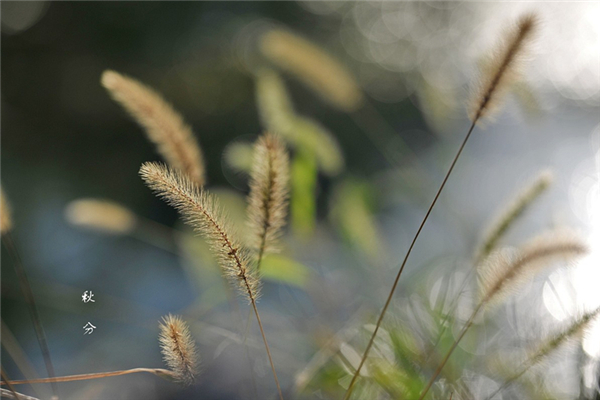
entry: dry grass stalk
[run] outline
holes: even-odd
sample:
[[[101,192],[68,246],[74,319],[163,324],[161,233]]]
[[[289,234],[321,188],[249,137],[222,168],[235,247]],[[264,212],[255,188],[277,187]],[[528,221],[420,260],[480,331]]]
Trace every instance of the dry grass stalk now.
[[[333,105],[345,111],[352,111],[360,107],[363,97],[360,88],[353,76],[337,61],[321,49],[303,38],[283,30],[275,29],[264,34],[260,41],[260,49],[266,57],[281,68],[293,74],[299,79]]]
[[[198,372],[198,353],[194,342],[187,325],[179,316],[169,315],[163,318],[163,323],[160,324],[160,331],[159,340],[162,351],[164,361],[172,372],[176,380],[188,386],[193,383]]]
[[[490,255],[480,270],[480,283],[481,303],[485,305],[497,304],[517,288],[522,282],[556,261],[562,260],[570,262],[587,253],[588,249],[584,241],[571,231],[563,230],[557,230],[540,235],[524,245],[519,252],[504,249]]]
[[[232,236],[230,227],[225,223],[215,199],[209,194],[201,189],[188,178],[179,172],[157,163],[144,163],[140,170],[140,175],[146,183],[158,196],[163,198],[180,212],[185,222],[190,225],[208,241],[225,277],[238,286],[239,290],[250,302],[258,323],[277,388],[280,400],[284,400],[282,394],[270,351],[256,304],[259,294],[259,281],[255,271],[249,268],[249,261],[248,251],[239,244]]]
[[[477,122],[480,118],[488,117],[499,108],[502,100],[502,96],[506,91],[512,82],[517,78],[520,71],[520,65],[523,58],[524,51],[532,37],[537,25],[537,17],[533,14],[528,14],[521,17],[516,27],[509,31],[502,39],[502,43],[498,48],[491,56],[484,69],[478,86],[474,93],[470,108],[470,112],[473,122]]]
[[[119,204],[108,200],[94,199],[81,199],[70,202],[65,209],[65,216],[68,222],[74,225],[115,234],[122,234],[131,233],[134,229],[137,222],[137,218],[131,211]]]
[[[108,70],[103,73],[101,80],[102,85],[108,90],[113,99],[120,103],[145,130],[150,140],[157,145],[158,151],[171,166],[184,172],[193,181],[201,187],[205,182],[205,172],[202,153],[191,129],[184,121],[180,114],[175,111],[157,92],[138,81],[113,71]]]
[[[540,173],[535,179],[518,194],[490,226],[484,236],[484,238],[475,258],[475,265],[479,264],[495,249],[502,238],[513,224],[540,195],[545,192],[552,183],[553,179],[553,175],[550,171],[546,170]]]
[[[185,222],[191,226],[208,241],[225,277],[233,283],[237,285],[241,293],[251,302],[259,297],[259,281],[254,271],[249,268],[249,258],[248,251],[240,246],[237,240],[232,237],[232,230],[226,222],[214,197],[207,192],[201,189],[185,176],[178,171],[157,163],[144,163],[140,170],[140,175],[146,183],[158,196],[163,198],[180,212]]]
[[[10,384],[13,385],[34,384],[67,382],[80,381],[126,375],[143,372],[152,374],[160,377],[164,379],[172,380],[176,379],[172,371],[166,369],[154,368],[133,368],[133,369],[105,372],[82,374],[64,376],[60,376],[49,378],[43,378],[27,380],[20,380],[2,381],[1,384],[6,385]]]
[[[251,247],[257,256],[257,268],[259,268],[265,252],[277,252],[277,242],[285,225],[288,205],[289,189],[289,159],[284,145],[280,139],[274,135],[267,133],[259,138],[254,148],[254,156],[247,210],[249,229],[252,235],[251,240]]]
[[[12,215],[10,205],[3,190],[0,187],[0,234],[4,234],[8,232],[12,229]]]
[[[493,74],[489,74],[490,79],[484,79],[485,83],[482,87],[474,103],[474,112],[471,125],[448,169],[444,178],[414,236],[399,269],[373,331],[359,365],[355,372],[343,399],[348,400],[352,393],[355,383],[366,360],[390,303],[408,259],[420,234],[449,178],[477,123],[481,117],[489,111],[491,105],[490,101],[497,99],[498,90],[504,89],[506,80],[504,75],[514,70],[514,63],[520,54],[526,38],[528,39],[535,25],[536,17],[529,14],[521,19],[514,37],[507,38],[508,48],[503,52],[501,57],[496,57]],[[431,378],[421,395],[419,400],[424,398],[448,359],[445,359]],[[453,352],[452,347],[447,357]]]

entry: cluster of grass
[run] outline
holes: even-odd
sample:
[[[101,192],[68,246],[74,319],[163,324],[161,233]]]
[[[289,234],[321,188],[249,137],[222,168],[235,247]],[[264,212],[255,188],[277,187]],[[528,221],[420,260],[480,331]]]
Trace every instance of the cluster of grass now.
[[[340,178],[345,158],[333,134],[316,121],[296,112],[279,71],[293,75],[342,112],[353,113],[366,106],[365,98],[349,72],[320,48],[293,34],[279,29],[262,34],[258,48],[265,61],[251,73],[255,78],[258,110],[265,132],[251,145],[236,142],[227,149],[224,159],[236,170],[248,175],[250,189],[242,212],[244,225],[230,217],[236,210],[208,187],[201,147],[191,129],[175,109],[152,89],[134,79],[110,70],[103,73],[100,83],[145,131],[166,163],[144,163],[138,173],[149,188],[179,212],[183,220],[208,244],[207,248],[220,270],[233,317],[239,324],[240,345],[245,347],[251,321],[257,322],[274,381],[274,390],[281,400],[319,393],[323,398],[356,399],[401,398],[413,399],[438,398],[475,398],[460,368],[470,356],[459,348],[464,337],[474,331],[474,341],[483,320],[533,276],[557,264],[571,265],[588,251],[586,244],[575,232],[562,228],[540,234],[517,248],[501,248],[502,239],[552,183],[551,174],[544,171],[512,201],[482,236],[458,295],[440,309],[419,317],[432,321],[428,330],[385,320],[394,294],[412,251],[477,124],[500,108],[504,96],[520,72],[520,66],[538,24],[534,15],[525,15],[502,37],[478,81],[469,105],[471,124],[426,211],[389,288],[381,288],[388,296],[373,324],[367,324],[362,316],[324,342],[304,369],[298,370],[289,389],[282,388],[259,310],[262,281],[301,284],[318,276],[280,251],[289,242],[311,235],[316,225],[315,189],[320,172],[337,183],[330,217],[355,249],[375,261],[382,248],[379,231],[371,216],[369,183],[353,178]],[[145,372],[189,386],[201,378],[198,351],[184,318],[168,315],[160,325],[159,341],[167,368],[144,368],[56,377],[23,265],[15,263],[47,363],[49,378],[11,380],[3,374],[3,394],[17,398],[30,398],[15,391],[17,385],[94,379]],[[109,200],[79,199],[68,205],[65,216],[73,224],[115,234],[135,234],[156,229],[156,224]],[[507,372],[488,373],[500,382],[496,391],[488,394],[490,400],[517,381],[525,381],[526,373],[569,339],[577,337],[600,312],[598,308],[576,317],[568,326],[544,338]],[[466,319],[456,318],[461,289],[473,284],[472,275],[476,274],[477,295]],[[2,239],[17,261],[19,256],[9,236],[13,226],[6,197],[2,192]],[[366,343],[351,345],[348,331],[358,328]],[[237,301],[245,299],[255,317],[244,319]],[[286,232],[289,219],[293,234]],[[541,387],[532,396],[539,399]]]

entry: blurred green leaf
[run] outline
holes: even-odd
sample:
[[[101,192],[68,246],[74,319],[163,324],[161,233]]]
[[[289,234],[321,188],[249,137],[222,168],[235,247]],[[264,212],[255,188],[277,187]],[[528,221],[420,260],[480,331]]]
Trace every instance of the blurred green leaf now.
[[[223,158],[226,164],[236,172],[242,172],[248,174],[250,173],[252,167],[253,155],[253,145],[250,143],[235,141],[228,144],[224,151]]]
[[[303,288],[305,287],[309,279],[310,271],[306,266],[282,255],[273,254],[269,254],[264,257],[261,266],[261,274],[262,278],[268,280],[276,282],[283,283]]]
[[[381,256],[383,249],[383,239],[376,225],[372,210],[373,197],[374,190],[371,185],[366,182],[348,179],[337,186],[332,197],[331,206],[330,217],[339,230],[343,237],[349,242],[351,246],[359,249],[370,257],[376,258]]]
[[[332,176],[341,172],[344,166],[344,159],[337,142],[331,133],[319,123],[309,118],[297,115],[294,110],[283,80],[274,71],[263,69],[256,74],[257,102],[260,116],[263,124],[268,131],[281,135],[290,145],[299,150],[313,155],[316,159],[320,169],[326,174]]]
[[[291,196],[290,201],[291,223],[292,228],[295,233],[300,236],[305,237],[312,233],[316,224],[316,196],[317,174],[316,163],[314,157],[303,152],[298,152],[292,160],[291,171]]]
[[[315,156],[320,169],[327,175],[332,176],[339,174],[344,169],[344,159],[338,144],[331,133],[327,129],[317,122],[309,118],[297,116],[292,119],[292,126],[291,139],[297,147],[301,148]]]

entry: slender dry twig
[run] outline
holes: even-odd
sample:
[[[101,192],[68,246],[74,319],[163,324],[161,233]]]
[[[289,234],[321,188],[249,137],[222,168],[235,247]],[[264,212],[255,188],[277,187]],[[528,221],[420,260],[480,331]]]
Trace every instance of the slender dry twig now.
[[[102,74],[101,83],[109,92],[111,96],[127,110],[140,126],[144,128],[149,139],[157,145],[158,152],[162,155],[169,165],[184,172],[193,181],[201,187],[205,182],[205,172],[201,150],[191,129],[184,121],[180,114],[175,111],[157,92],[136,80],[113,71],[107,70]]]
[[[26,379],[34,379],[39,377],[39,374],[36,372],[34,367],[8,326],[5,324],[4,320],[1,320],[1,335],[0,333],[2,347],[13,361],[18,369]],[[34,389],[36,396],[44,398],[45,397],[51,397],[44,390],[43,395],[41,395],[35,387]]]
[[[6,385],[10,384],[14,385],[31,384],[49,383],[68,382],[103,378],[126,375],[136,373],[144,372],[153,374],[162,378],[171,379],[176,379],[172,371],[165,369],[141,368],[135,368],[133,369],[105,372],[82,374],[64,376],[60,376],[52,378],[44,378],[29,380],[23,380],[1,381],[2,385]]]
[[[1,374],[2,378],[6,383],[7,381],[7,385],[9,388],[10,392],[12,392],[13,396],[18,400],[20,397],[16,391],[15,390],[12,384],[8,383],[9,382],[8,375],[7,377],[5,370],[4,372],[4,368],[1,368]]]
[[[20,256],[10,234],[12,227],[12,220],[10,214],[10,206],[2,190],[0,197],[2,217],[1,226],[1,239],[14,262],[14,268],[30,314],[38,342],[43,356],[47,372],[50,378],[55,376],[55,374],[45,333],[30,283]],[[54,397],[58,398],[58,389],[54,383],[51,385]]]
[[[208,241],[215,256],[224,274],[232,284],[236,284],[241,293],[249,300],[255,313],[277,388],[280,399],[284,400],[282,394],[269,347],[256,304],[259,294],[259,281],[255,271],[249,268],[248,253],[231,235],[231,228],[224,222],[215,198],[197,186],[188,178],[177,171],[156,163],[144,163],[140,170],[140,174],[145,182],[158,196],[163,198],[180,212],[185,222],[190,225]]]
[[[374,329],[358,367],[355,372],[343,399],[348,400],[351,395],[354,385],[366,360],[387,310],[390,304],[399,280],[407,261],[418,238],[460,156],[478,121],[483,117],[489,115],[490,106],[500,95],[499,89],[503,89],[507,80],[504,75],[509,72],[515,71],[514,64],[521,52],[525,41],[531,36],[535,23],[535,17],[529,14],[521,19],[515,32],[505,46],[505,50],[499,53],[503,56],[496,58],[496,67],[493,74],[489,74],[484,79],[484,84],[477,99],[474,103],[471,125],[448,170],[416,233],[413,238],[400,267]]]
[[[276,243],[282,233],[287,213],[289,190],[289,159],[284,145],[276,135],[266,134],[259,138],[254,148],[254,157],[250,185],[250,192],[248,196],[248,207],[247,211],[249,230],[252,234],[251,241],[251,247],[257,258],[256,267],[259,271],[264,252],[277,251]]]

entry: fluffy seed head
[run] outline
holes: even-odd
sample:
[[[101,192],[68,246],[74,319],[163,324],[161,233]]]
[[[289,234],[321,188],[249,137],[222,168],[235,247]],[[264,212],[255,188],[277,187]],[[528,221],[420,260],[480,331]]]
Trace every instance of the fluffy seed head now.
[[[193,383],[198,373],[199,359],[195,343],[190,333],[187,324],[179,317],[170,314],[163,318],[160,328],[159,341],[163,356],[163,359],[173,374],[173,377],[182,384],[189,385]]]
[[[175,111],[157,92],[136,80],[113,71],[108,70],[103,73],[101,80],[102,85],[108,90],[112,98],[124,107],[138,124],[144,128],[149,139],[157,145],[158,152],[162,155],[169,165],[184,172],[192,181],[201,186],[205,183],[205,173],[202,153],[191,129],[183,120],[180,114]]]
[[[276,243],[281,235],[284,226],[287,213],[289,188],[289,159],[285,147],[279,138],[274,135],[267,133],[259,138],[254,148],[254,155],[248,200],[248,215],[249,231],[251,235],[251,248],[258,255],[258,260],[262,259],[264,252],[277,251]]]
[[[362,101],[362,93],[354,78],[341,64],[315,45],[300,37],[284,30],[275,29],[264,34],[260,41],[260,48],[263,54],[272,62],[281,68],[291,73],[333,105],[345,111],[352,111],[359,107]]]
[[[158,163],[144,163],[140,170],[140,174],[145,183],[158,195],[179,211],[186,223],[207,240],[224,276],[233,283],[237,285],[241,293],[251,302],[257,299],[259,295],[259,281],[254,270],[249,267],[249,258],[248,251],[242,247],[234,236],[233,231],[220,210],[215,198],[207,192],[200,188],[178,170],[174,170]]]
[[[528,185],[518,193],[504,210],[489,227],[479,248],[475,259],[477,265],[492,252],[509,229],[539,196],[546,191],[553,181],[553,176],[552,172],[548,170],[544,170]]]
[[[500,302],[523,282],[554,262],[559,261],[572,262],[587,253],[588,249],[586,243],[574,233],[568,230],[557,230],[539,235],[524,245],[520,250],[504,249],[494,252],[488,257],[479,270],[480,274],[481,304],[496,304]]]
[[[135,228],[136,222],[136,217],[131,211],[119,204],[111,201],[96,199],[79,199],[69,203],[65,209],[65,216],[68,222],[74,225],[115,234],[125,234],[131,232]]]
[[[473,99],[471,103],[470,112],[472,120],[476,122],[483,117],[487,117],[499,107],[503,96],[511,82],[513,82],[518,78],[520,67],[524,52],[535,31],[537,24],[537,17],[533,14],[527,14],[520,18],[516,27],[511,30],[502,38],[502,42],[484,65],[479,84],[474,92]]]
[[[10,206],[3,190],[0,187],[0,235],[9,232],[12,228],[12,218]]]

